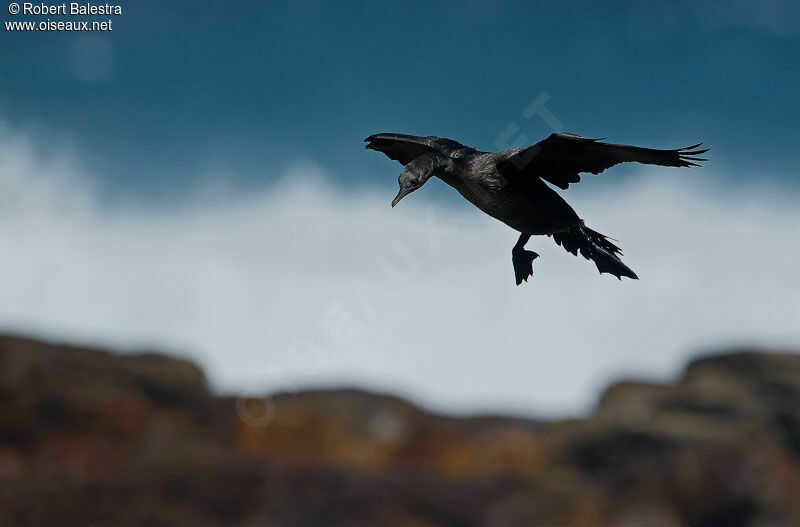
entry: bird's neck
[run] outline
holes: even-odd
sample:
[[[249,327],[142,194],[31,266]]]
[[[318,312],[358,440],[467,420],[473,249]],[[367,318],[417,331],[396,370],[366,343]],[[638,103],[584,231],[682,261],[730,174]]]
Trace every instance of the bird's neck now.
[[[433,174],[449,185],[457,189],[464,184],[462,182],[461,172],[462,168],[461,163],[455,162],[451,165],[450,170],[442,171],[437,171]]]

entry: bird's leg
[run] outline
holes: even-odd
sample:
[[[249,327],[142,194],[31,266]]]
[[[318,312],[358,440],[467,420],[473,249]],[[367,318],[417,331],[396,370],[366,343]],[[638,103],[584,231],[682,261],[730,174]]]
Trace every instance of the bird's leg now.
[[[514,269],[516,284],[519,285],[533,274],[533,262],[539,255],[532,251],[525,250],[524,246],[532,235],[530,234],[522,233],[512,250],[512,261]]]

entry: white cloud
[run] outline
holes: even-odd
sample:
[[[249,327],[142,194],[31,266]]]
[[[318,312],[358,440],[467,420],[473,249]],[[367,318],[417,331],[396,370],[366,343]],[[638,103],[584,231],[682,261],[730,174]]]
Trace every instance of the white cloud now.
[[[622,282],[597,272],[591,263],[571,256],[548,239],[533,239],[528,246],[540,253],[531,282],[515,287],[509,254],[517,234],[460,201],[441,203],[423,189],[391,210],[392,192],[361,191],[349,194],[326,182],[319,168],[304,166],[284,175],[280,183],[261,192],[190,199],[172,209],[128,205],[111,210],[101,204],[91,180],[68,154],[39,149],[23,136],[5,134],[0,143],[0,322],[5,330],[132,348],[151,345],[197,358],[219,388],[232,391],[299,388],[311,385],[353,384],[407,395],[434,408],[456,411],[496,410],[539,415],[584,411],[607,381],[625,373],[662,378],[675,373],[693,353],[731,343],[786,345],[800,342],[800,303],[797,279],[799,209],[780,189],[756,188],[732,192],[710,181],[712,170],[642,169],[640,177],[617,185],[611,173],[571,188],[568,198],[591,227],[620,240],[628,263],[642,279]],[[426,234],[432,220],[436,237]]]

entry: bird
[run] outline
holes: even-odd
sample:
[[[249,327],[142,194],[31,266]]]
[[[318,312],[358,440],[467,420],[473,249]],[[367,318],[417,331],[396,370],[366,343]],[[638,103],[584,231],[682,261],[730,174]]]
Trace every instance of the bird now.
[[[434,175],[442,180],[483,212],[521,233],[512,250],[512,262],[517,286],[533,275],[533,261],[540,255],[524,248],[533,235],[548,236],[569,252],[593,261],[599,272],[638,280],[637,274],[621,261],[622,252],[613,239],[586,226],[584,221],[552,186],[566,191],[570,184],[580,183],[582,173],[598,174],[619,163],[630,162],[671,167],[696,167],[708,159],[697,156],[709,152],[708,148],[698,149],[703,143],[681,148],[664,150],[602,142],[605,138],[594,139],[566,132],[555,132],[545,139],[527,147],[495,152],[483,152],[450,139],[433,136],[418,136],[395,133],[378,133],[365,138],[366,148],[381,152],[404,165],[398,179],[400,190],[391,203],[393,208],[405,197],[420,188]]]

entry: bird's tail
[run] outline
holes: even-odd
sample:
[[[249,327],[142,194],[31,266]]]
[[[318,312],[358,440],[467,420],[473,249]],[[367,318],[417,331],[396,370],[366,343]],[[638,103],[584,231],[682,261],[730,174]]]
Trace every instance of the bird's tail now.
[[[579,252],[584,257],[593,261],[600,273],[609,273],[620,279],[623,276],[634,279],[638,279],[637,275],[620,260],[622,253],[619,247],[614,244],[608,237],[583,225],[573,227],[568,230],[551,234],[555,242],[576,256]]]

